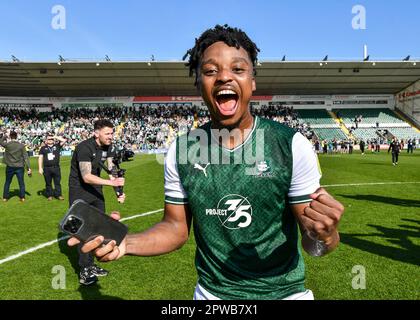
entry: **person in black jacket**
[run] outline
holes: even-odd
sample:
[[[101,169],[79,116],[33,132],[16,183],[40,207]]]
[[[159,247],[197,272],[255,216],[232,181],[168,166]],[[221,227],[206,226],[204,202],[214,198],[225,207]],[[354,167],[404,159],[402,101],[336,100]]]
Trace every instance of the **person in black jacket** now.
[[[411,153],[409,152],[413,153],[413,141],[414,140],[410,139],[407,141],[407,153]]]
[[[361,139],[359,143],[360,150],[362,155],[364,155],[365,147],[365,143],[363,139]]]
[[[39,152],[38,165],[38,169],[40,174],[44,176],[45,181],[46,185],[46,194],[48,201],[52,201],[53,196],[60,200],[64,200],[64,197],[62,196],[61,181],[60,158],[61,149],[66,141],[66,139],[62,137],[51,135],[48,135],[44,145],[41,148]],[[52,183],[54,180],[54,189],[53,191]],[[57,144],[54,140],[58,140]]]
[[[401,146],[398,140],[394,136],[394,138],[389,147],[388,152],[388,154],[391,149],[392,153],[392,162],[394,166],[397,165],[398,165],[398,156],[400,152],[401,148]]]

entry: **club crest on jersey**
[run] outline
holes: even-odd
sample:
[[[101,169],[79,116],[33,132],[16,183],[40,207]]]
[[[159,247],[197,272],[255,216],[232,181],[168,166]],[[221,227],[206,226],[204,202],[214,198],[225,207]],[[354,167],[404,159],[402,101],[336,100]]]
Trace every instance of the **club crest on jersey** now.
[[[253,175],[258,178],[269,177],[273,177],[274,175],[274,174],[271,169],[271,167],[268,160],[262,160],[264,161],[260,161],[256,162],[255,167],[254,173]]]
[[[248,199],[240,195],[236,194],[231,194],[222,198],[218,203],[217,208],[213,209],[206,209],[206,216],[217,216],[219,220],[223,227],[234,230],[235,229],[245,228],[249,226],[252,221],[252,207]]]
[[[267,161],[259,161],[261,162],[257,163],[257,169],[259,173],[262,173],[268,171],[270,168],[267,163]]]

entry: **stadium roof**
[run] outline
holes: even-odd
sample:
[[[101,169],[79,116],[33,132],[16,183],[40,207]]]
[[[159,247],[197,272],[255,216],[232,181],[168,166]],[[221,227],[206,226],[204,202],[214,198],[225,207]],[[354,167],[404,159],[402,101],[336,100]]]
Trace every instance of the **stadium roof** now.
[[[193,85],[193,78],[188,77],[188,71],[183,62],[70,62],[64,61],[59,64],[55,62],[0,62],[0,96],[70,97],[97,96],[111,96],[198,95]],[[266,61],[257,67],[257,90],[254,95],[292,95],[317,94],[321,95],[336,94],[395,94],[420,79],[420,62],[407,61],[393,62],[386,61],[342,62],[272,62]]]

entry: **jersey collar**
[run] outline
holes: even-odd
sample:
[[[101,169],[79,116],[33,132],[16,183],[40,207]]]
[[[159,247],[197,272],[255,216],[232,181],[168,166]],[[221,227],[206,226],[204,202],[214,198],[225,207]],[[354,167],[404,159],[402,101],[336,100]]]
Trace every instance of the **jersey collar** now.
[[[259,120],[258,116],[255,116],[253,126],[251,131],[243,142],[239,145],[232,149],[229,149],[224,147],[220,145],[216,138],[213,134],[212,130],[210,128],[211,140],[214,142],[223,150],[231,153],[241,148],[252,139],[251,139],[254,133],[256,127]]]

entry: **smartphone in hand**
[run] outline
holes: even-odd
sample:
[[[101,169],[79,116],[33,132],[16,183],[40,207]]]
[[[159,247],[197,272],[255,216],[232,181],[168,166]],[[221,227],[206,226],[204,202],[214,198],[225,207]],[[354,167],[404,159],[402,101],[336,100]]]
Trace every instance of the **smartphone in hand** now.
[[[82,242],[86,242],[91,240],[98,236],[103,236],[105,244],[115,239],[117,245],[119,245],[125,237],[128,231],[128,227],[120,222],[112,218],[89,204],[83,200],[79,199],[74,202],[64,216],[59,225],[59,229],[63,232],[78,239]]]

